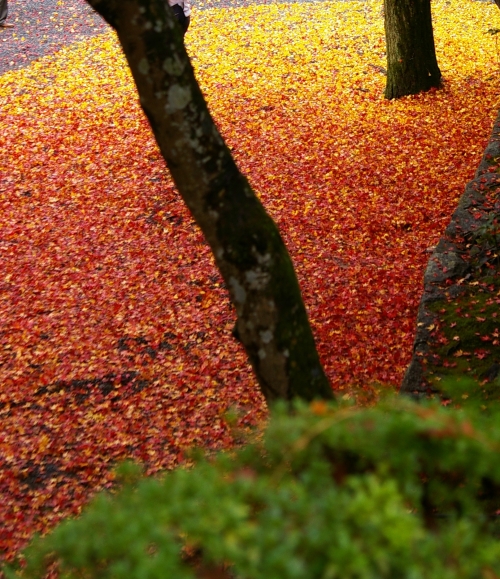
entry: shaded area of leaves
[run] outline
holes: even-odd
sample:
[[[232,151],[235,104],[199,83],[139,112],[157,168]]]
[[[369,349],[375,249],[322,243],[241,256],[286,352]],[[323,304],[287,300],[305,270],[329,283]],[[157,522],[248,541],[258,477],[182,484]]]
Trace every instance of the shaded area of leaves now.
[[[234,443],[223,417],[229,407],[237,408],[241,426],[257,424],[266,412],[242,350],[230,336],[235,319],[207,247],[174,190],[137,103],[135,92],[115,39],[111,34],[89,40],[0,78],[0,122],[5,146],[0,148],[0,165],[10,169],[0,175],[0,258],[2,266],[0,277],[0,419],[0,549],[9,558],[35,530],[44,530],[69,513],[76,512],[94,491],[112,484],[109,465],[128,456],[145,462],[150,472],[177,465],[186,446],[202,445],[215,449]],[[295,263],[326,370],[338,391],[355,384],[361,392],[373,392],[376,383],[398,384],[409,357],[427,247],[437,240],[485,145],[498,100],[498,77],[492,38],[482,33],[481,22],[494,19],[498,8],[470,2],[450,5],[437,1],[434,5],[438,54],[446,82],[443,90],[389,104],[382,99],[384,54],[383,21],[376,3],[309,4],[307,20],[300,4],[198,12],[188,35],[188,47],[210,106],[241,167],[280,226]]]

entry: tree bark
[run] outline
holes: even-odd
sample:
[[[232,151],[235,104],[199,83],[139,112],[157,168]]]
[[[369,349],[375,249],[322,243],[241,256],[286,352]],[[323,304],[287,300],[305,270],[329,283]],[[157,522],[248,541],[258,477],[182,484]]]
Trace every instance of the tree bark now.
[[[236,332],[248,355],[266,400],[301,398],[333,398],[332,390],[321,366],[291,260],[276,226],[253,192],[247,180],[239,171],[228,149],[214,124],[197,82],[183,43],[182,34],[173,14],[165,0],[86,0],[116,31],[135,81],[143,110],[147,116],[160,149],[180,193],[210,245],[217,265],[226,283],[237,314]]]
[[[441,74],[437,62],[434,43],[430,0],[384,0],[385,27],[387,54],[387,82],[385,92],[385,98],[390,99],[412,94],[416,94],[434,87],[439,87],[441,83]]]

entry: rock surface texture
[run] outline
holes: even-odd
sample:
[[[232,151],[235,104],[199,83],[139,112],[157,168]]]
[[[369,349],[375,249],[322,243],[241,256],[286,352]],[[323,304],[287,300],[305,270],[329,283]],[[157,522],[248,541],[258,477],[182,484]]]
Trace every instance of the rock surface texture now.
[[[498,272],[498,244],[500,238],[497,220],[500,215],[500,114],[494,125],[492,134],[474,178],[468,183],[448,226],[443,236],[433,251],[424,275],[424,290],[417,315],[417,328],[412,359],[403,380],[401,392],[416,397],[424,397],[437,393],[445,399],[452,395],[440,382],[454,373],[467,375],[482,386],[497,378],[498,372],[491,373],[491,369],[498,366],[500,358],[499,342],[494,335],[498,332],[496,317],[499,301]],[[479,340],[486,346],[482,350],[473,340]]]

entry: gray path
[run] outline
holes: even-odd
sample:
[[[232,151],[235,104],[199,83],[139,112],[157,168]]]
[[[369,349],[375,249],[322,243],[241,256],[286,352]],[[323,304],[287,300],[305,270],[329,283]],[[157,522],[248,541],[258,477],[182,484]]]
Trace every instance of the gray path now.
[[[0,28],[0,74],[24,67],[32,61],[42,56],[55,52],[63,46],[90,36],[101,33],[106,29],[106,25],[98,15],[88,6],[84,0],[64,0],[60,1],[56,0],[8,0],[9,16],[7,21],[13,23],[16,27],[6,29]]]

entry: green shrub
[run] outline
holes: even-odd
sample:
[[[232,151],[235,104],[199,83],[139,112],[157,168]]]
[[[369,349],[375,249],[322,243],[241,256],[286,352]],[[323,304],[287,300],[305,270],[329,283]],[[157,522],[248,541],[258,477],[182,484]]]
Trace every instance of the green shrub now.
[[[88,578],[149,579],[208,577],[232,577],[248,579],[389,579],[462,578],[494,579],[500,576],[500,546],[496,532],[500,476],[500,422],[495,411],[486,416],[397,400],[370,409],[330,406],[320,402],[298,407],[291,415],[282,408],[275,411],[263,439],[211,460],[200,458],[192,469],[178,469],[159,478],[137,478],[129,464],[120,470],[126,482],[116,495],[100,494],[79,519],[66,521],[45,538],[36,538],[26,552],[27,566],[21,571],[8,570],[8,576],[41,577],[48,564],[56,561],[63,576]]]

